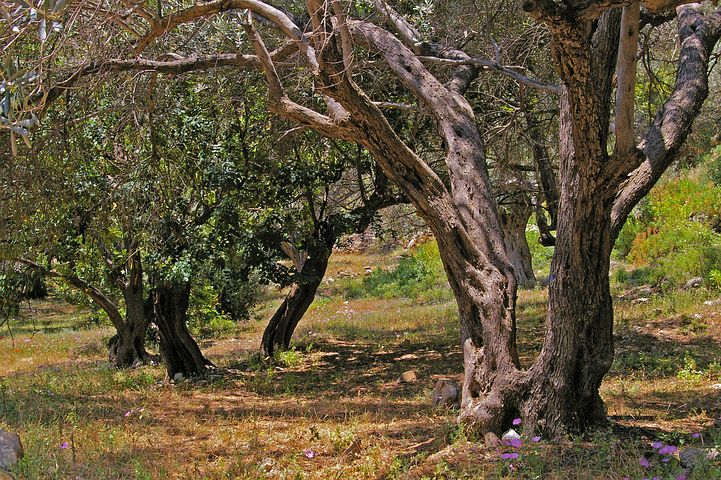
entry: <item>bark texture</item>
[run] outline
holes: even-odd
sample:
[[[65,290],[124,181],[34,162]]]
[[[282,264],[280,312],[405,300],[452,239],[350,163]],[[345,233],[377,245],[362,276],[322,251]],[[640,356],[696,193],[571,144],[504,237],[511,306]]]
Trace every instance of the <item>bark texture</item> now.
[[[267,357],[273,356],[278,349],[285,349],[289,347],[292,336],[298,324],[315,298],[315,294],[325,274],[335,240],[335,236],[308,251],[308,258],[304,261],[296,282],[291,285],[290,289],[283,302],[270,320],[264,332],[261,347],[262,354]]]
[[[190,334],[187,327],[187,313],[190,296],[190,283],[181,285],[165,284],[155,287],[153,292],[154,310],[154,321],[159,330],[160,338],[160,353],[165,365],[168,378],[173,379],[179,374],[186,378],[205,375],[208,366],[212,366],[211,362],[204,357],[198,345]]]

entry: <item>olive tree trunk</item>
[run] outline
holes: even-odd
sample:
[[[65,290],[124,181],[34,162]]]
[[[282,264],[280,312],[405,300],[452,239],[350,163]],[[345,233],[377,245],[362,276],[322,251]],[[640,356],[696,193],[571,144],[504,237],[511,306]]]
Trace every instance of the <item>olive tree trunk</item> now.
[[[125,318],[117,332],[110,340],[108,344],[109,350],[109,360],[119,368],[135,366],[147,361],[149,355],[145,349],[146,334],[152,312],[148,310],[144,291],[142,261],[140,253],[135,244],[134,247],[128,249],[131,253],[125,264],[125,279],[118,278],[116,282],[123,295],[125,304]]]
[[[527,203],[516,203],[510,206],[506,206],[500,214],[501,225],[509,260],[514,270],[518,285],[524,287],[533,287],[536,283],[535,274],[533,270],[532,257],[528,242],[526,236],[526,230],[533,210],[529,198]],[[523,199],[527,199],[527,195],[522,195]]]
[[[185,378],[204,375],[208,366],[212,366],[211,362],[205,358],[196,342],[191,335],[187,327],[187,313],[190,297],[190,284],[175,285],[170,283],[157,286],[153,291],[154,313],[154,321],[159,330],[160,340],[160,351],[166,370],[168,378],[173,379],[180,373]]]
[[[329,247],[325,244],[308,252],[308,256],[303,263],[301,270],[298,275],[298,279],[291,285],[290,289],[283,302],[270,320],[263,334],[261,349],[264,356],[273,356],[276,350],[280,348],[288,348],[295,329],[314,299],[316,292],[324,277],[332,250],[332,245]]]
[[[344,19],[329,20],[320,0],[306,0],[314,27],[313,37],[301,39],[316,48],[303,51],[313,65],[319,92],[328,97],[330,117],[294,103],[285,93],[273,61],[256,31],[247,29],[266,77],[273,110],[326,135],[362,143],[387,175],[410,200],[435,234],[446,273],[458,304],[464,359],[464,383],[460,419],[487,433],[500,433],[517,416],[523,417],[524,431],[538,431],[551,438],[578,432],[605,420],[605,408],[598,389],[613,360],[613,314],[608,277],[611,246],[628,213],[673,161],[708,93],[708,59],[721,33],[721,12],[705,15],[696,4],[677,8],[681,50],[677,84],[638,148],[634,146],[633,126],[619,121],[618,112],[627,112],[632,95],[617,99],[617,133],[620,124],[627,149],[608,154],[609,121],[617,50],[624,66],[634,60],[639,25],[638,16],[628,15],[622,28],[619,10],[586,10],[580,6],[530,0],[523,3],[524,9],[549,26],[553,55],[561,77],[560,178],[556,247],[551,269],[545,338],[541,351],[531,366],[521,367],[516,350],[516,278],[486,166],[483,143],[470,105],[460,92],[468,80],[468,69],[458,68],[448,83],[443,85],[418,58],[438,58],[446,62],[471,62],[466,54],[420,41],[418,32],[381,0],[374,0],[377,9],[396,30],[401,40],[382,28],[367,22]],[[448,185],[399,138],[382,113],[350,77],[340,46],[341,36],[332,25],[342,25],[357,44],[379,54],[396,77],[433,117],[445,147]],[[638,9],[638,3],[623,8]]]

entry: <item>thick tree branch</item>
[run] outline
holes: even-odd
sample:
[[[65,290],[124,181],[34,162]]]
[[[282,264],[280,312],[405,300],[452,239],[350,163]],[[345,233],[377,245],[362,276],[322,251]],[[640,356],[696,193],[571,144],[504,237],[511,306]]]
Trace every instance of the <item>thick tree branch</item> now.
[[[92,301],[105,311],[114,327],[118,330],[122,330],[124,322],[118,308],[113,301],[98,288],[74,275],[63,274],[53,269],[47,269],[36,263],[31,260],[21,257],[13,260],[29,266],[39,272],[44,276],[58,278],[64,281],[70,286],[81,291],[90,297]]]
[[[463,62],[472,58],[461,50],[453,48],[447,45],[424,41],[418,31],[384,0],[374,0],[374,7],[398,33],[403,43],[419,56],[427,56],[460,61],[457,68],[448,84],[448,88],[463,95],[478,74],[477,65],[473,62]]]
[[[619,175],[631,173],[621,184],[615,199],[612,214],[612,233],[616,237],[633,208],[651,189],[670,165],[676,158],[679,150],[691,130],[693,122],[700,110],[708,94],[708,67],[709,58],[721,35],[721,11],[705,17],[698,4],[678,7],[678,25],[681,44],[681,54],[676,82],[673,92],[657,115],[653,123],[639,147],[643,154],[640,164],[628,162],[624,165],[616,165]]]
[[[352,139],[341,125],[335,122],[329,117],[294,102],[286,95],[272,58],[268,52],[262,39],[251,22],[244,26],[252,44],[268,83],[270,102],[269,108],[284,117],[315,130],[322,134],[333,138]]]
[[[616,68],[617,84],[617,90],[615,112],[616,155],[623,156],[631,154],[636,148],[634,131],[636,70],[638,45],[640,6],[640,2],[636,2],[624,7],[622,15]]]

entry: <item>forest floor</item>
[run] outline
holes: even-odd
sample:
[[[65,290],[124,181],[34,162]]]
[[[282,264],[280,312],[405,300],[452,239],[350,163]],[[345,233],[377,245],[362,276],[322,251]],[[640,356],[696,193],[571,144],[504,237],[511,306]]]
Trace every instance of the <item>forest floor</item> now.
[[[343,299],[327,283],[299,328],[292,348],[270,365],[256,354],[265,322],[282,296],[276,291],[254,314],[254,318],[222,338],[202,340],[201,347],[218,368],[207,380],[167,383],[162,366],[147,366],[120,372],[108,366],[105,344],[112,329],[92,323],[90,314],[55,299],[25,304],[22,317],[12,323],[13,334],[0,333],[0,428],[21,433],[26,456],[10,478],[59,479],[414,478],[604,479],[683,478],[678,453],[659,454],[652,441],[707,452],[721,443],[721,365],[721,305],[703,303],[720,295],[703,289],[675,292],[666,296],[616,289],[616,356],[616,360],[601,389],[612,421],[607,429],[560,443],[524,439],[522,448],[491,449],[455,423],[457,411],[431,409],[429,396],[437,378],[459,378],[462,366],[455,306],[450,299],[427,304],[416,300],[367,298]],[[523,364],[530,364],[542,341],[545,290],[520,291],[519,339]],[[329,277],[363,275],[366,264],[381,264],[383,259],[335,254]],[[721,478],[718,462],[701,462],[687,478]],[[418,373],[416,383],[398,383],[399,374],[410,369]],[[503,460],[501,454],[516,451],[518,459]]]

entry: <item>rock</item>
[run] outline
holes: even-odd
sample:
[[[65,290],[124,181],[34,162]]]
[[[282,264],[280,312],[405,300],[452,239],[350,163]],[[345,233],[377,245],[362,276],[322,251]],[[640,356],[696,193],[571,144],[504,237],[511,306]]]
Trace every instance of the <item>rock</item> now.
[[[695,277],[689,280],[688,280],[685,286],[686,289],[697,288],[701,286],[703,282],[703,278],[701,277]]]
[[[9,469],[14,467],[22,458],[24,454],[19,435],[16,433],[0,430],[0,469]]]
[[[408,354],[403,355],[396,360],[400,361],[415,360],[419,358],[419,356],[415,354],[410,353]]]
[[[679,451],[679,459],[682,466],[689,469],[692,469],[707,461],[716,459],[720,453],[718,449],[714,448],[708,449],[704,449],[693,447],[689,447]]]
[[[269,472],[273,469],[274,465],[275,467],[275,462],[270,458],[265,458],[261,463],[259,466],[260,471]]]
[[[632,304],[637,304],[646,303],[650,301],[650,299],[646,297],[639,297],[641,298],[637,298],[632,301]]]
[[[415,371],[406,371],[401,374],[398,380],[399,383],[413,383],[417,381],[417,375]]]
[[[458,384],[452,380],[439,380],[436,384],[432,394],[432,405],[434,408],[445,407],[460,407],[460,390]]]
[[[703,303],[704,305],[709,306],[713,306],[721,304],[721,299],[717,299],[713,300],[708,300]]]
[[[180,372],[178,372],[173,376],[173,380],[175,383],[179,383],[184,381],[185,379],[184,375]]]
[[[510,429],[504,433],[501,438],[503,444],[510,444],[511,441],[515,439],[519,439],[521,438],[520,434],[513,429]]]
[[[484,435],[485,445],[490,448],[494,448],[497,447],[501,445],[501,441],[500,440],[496,434],[492,432],[488,432]]]

